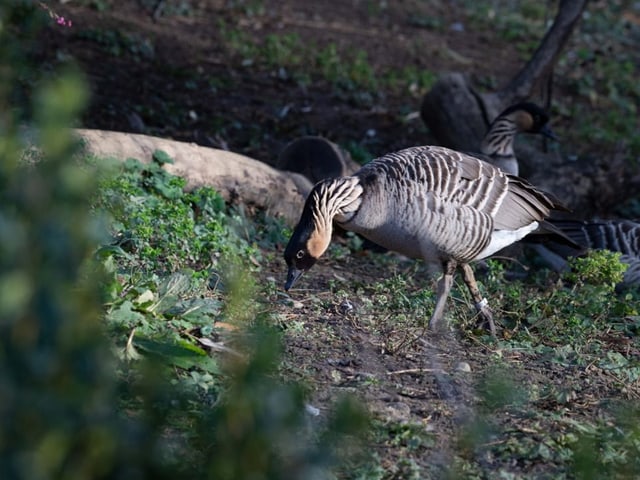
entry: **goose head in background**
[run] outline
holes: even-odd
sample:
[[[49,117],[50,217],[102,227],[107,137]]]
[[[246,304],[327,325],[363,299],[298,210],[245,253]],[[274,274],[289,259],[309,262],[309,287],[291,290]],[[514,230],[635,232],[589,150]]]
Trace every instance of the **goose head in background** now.
[[[484,155],[484,159],[506,172],[515,175],[519,174],[518,160],[515,154],[514,145],[516,134],[523,133],[539,134],[557,141],[556,136],[548,125],[549,115],[540,107],[528,101],[510,106],[497,116],[490,126],[481,144],[480,152]]]

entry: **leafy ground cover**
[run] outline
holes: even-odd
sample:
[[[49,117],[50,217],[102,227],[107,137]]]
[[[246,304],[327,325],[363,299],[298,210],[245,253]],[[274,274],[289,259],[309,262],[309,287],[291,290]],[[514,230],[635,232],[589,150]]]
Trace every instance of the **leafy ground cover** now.
[[[502,316],[503,334],[497,342],[473,330],[474,320],[465,289],[456,287],[449,319],[455,332],[435,338],[425,330],[425,321],[434,304],[433,280],[423,268],[398,257],[362,251],[354,237],[346,237],[334,246],[303,288],[290,296],[279,290],[283,267],[279,256],[290,229],[274,219],[250,217],[229,210],[209,188],[185,193],[181,179],[170,176],[159,167],[167,158],[157,151],[154,162],[146,166],[132,160],[123,163],[117,175],[104,182],[97,204],[115,213],[111,225],[114,242],[98,252],[112,276],[106,321],[130,385],[139,381],[138,362],[149,355],[171,368],[173,382],[188,393],[191,407],[196,411],[236,399],[225,397],[227,378],[221,364],[247,354],[239,342],[239,332],[264,322],[278,328],[285,353],[273,378],[302,385],[310,421],[330,415],[335,401],[348,393],[366,407],[373,421],[365,439],[367,451],[349,458],[338,473],[339,478],[469,478],[501,475],[506,478],[572,478],[584,470],[621,479],[638,471],[640,431],[634,421],[640,392],[639,292],[614,292],[624,270],[615,255],[597,254],[576,262],[571,272],[563,277],[545,271],[525,281],[509,279],[504,263],[490,261],[482,284]],[[162,215],[162,221],[149,230],[148,218]],[[176,420],[176,431],[192,427]]]
[[[225,467],[229,478],[242,478],[252,469],[230,471],[233,455],[288,459],[279,474],[314,457],[322,467],[334,453],[325,446],[335,438],[323,429],[333,412],[342,412],[333,423],[346,428],[356,411],[335,409],[335,401],[347,393],[364,405],[372,420],[361,447],[339,444],[348,455],[334,472],[340,478],[634,478],[640,471],[640,430],[637,423],[640,395],[639,292],[614,290],[621,271],[616,259],[597,254],[564,276],[536,269],[523,280],[513,262],[491,261],[479,277],[500,318],[501,336],[495,341],[476,331],[467,291],[456,286],[447,314],[452,331],[437,337],[426,332],[424,322],[433,306],[434,281],[425,267],[393,255],[363,251],[356,236],[338,237],[326,258],[288,296],[280,288],[285,271],[280,256],[290,228],[246,207],[225,205],[211,189],[183,192],[183,181],[165,174],[159,165],[171,160],[160,151],[149,166],[127,159],[102,181],[94,208],[109,211],[111,237],[96,253],[106,271],[105,324],[118,360],[122,411],[136,415],[147,401],[157,406],[167,459],[188,464],[215,457],[209,473]],[[304,133],[321,133],[343,145],[359,160],[430,138],[413,111],[439,72],[449,69],[472,71],[488,88],[507,79],[535,47],[550,14],[539,2],[526,2],[518,9],[510,2],[333,2],[330,8],[296,2],[159,2],[120,3],[101,1],[64,3],[65,16],[74,19],[74,29],[50,29],[40,47],[45,67],[75,57],[87,73],[93,96],[82,124],[91,127],[132,130],[226,147],[270,162],[288,140]],[[627,2],[592,2],[579,32],[558,65],[553,127],[563,133],[567,153],[603,159],[637,158],[637,47],[637,11]],[[282,345],[283,355],[276,359],[240,334],[264,323],[280,331],[273,343]],[[258,373],[274,380],[248,391],[229,378],[252,378]],[[151,378],[176,387],[169,399],[143,380]],[[203,431],[218,430],[216,457]],[[271,409],[285,398],[294,398],[290,409]],[[256,428],[266,426],[270,436],[253,438]],[[218,419],[247,418],[241,426]],[[258,361],[243,362],[253,350]],[[637,197],[626,208],[636,212]]]

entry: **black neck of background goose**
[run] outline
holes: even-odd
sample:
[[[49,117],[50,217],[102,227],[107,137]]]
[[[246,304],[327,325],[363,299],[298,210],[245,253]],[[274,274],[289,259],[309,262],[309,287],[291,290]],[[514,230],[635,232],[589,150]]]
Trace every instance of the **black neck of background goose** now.
[[[500,116],[492,124],[482,144],[482,153],[492,156],[510,156],[514,155],[513,145],[515,136],[518,132],[518,128],[515,122],[509,118]]]
[[[502,112],[494,121],[490,126],[482,145],[482,153],[495,157],[506,157],[515,156],[513,145],[517,134],[524,132],[539,134],[553,139],[557,139],[555,135],[548,126],[549,116],[541,107],[529,102],[523,102],[509,107]],[[526,128],[519,126],[516,120],[518,112],[523,112],[527,114],[531,117],[531,125]]]

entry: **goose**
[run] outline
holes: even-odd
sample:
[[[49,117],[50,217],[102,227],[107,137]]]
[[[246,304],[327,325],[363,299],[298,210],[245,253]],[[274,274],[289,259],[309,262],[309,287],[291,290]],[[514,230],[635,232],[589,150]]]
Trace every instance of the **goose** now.
[[[491,334],[495,336],[495,327],[492,314],[487,301],[480,292],[469,262],[482,259],[536,231],[544,230],[545,219],[553,209],[564,209],[551,196],[539,190],[521,178],[506,173],[494,166],[470,155],[439,146],[418,146],[387,154],[368,163],[352,175],[319,181],[313,188],[307,198],[299,220],[284,251],[288,272],[284,288],[287,292],[316,262],[329,247],[334,222],[345,230],[353,231],[377,244],[411,258],[421,259],[440,266],[444,274],[438,282],[436,303],[428,325],[433,331],[439,328],[457,266],[462,269],[464,281],[470,292],[481,320],[488,324]]]
[[[602,250],[603,249],[621,253],[620,261],[628,265],[623,281],[623,285],[640,285],[640,223],[631,220],[621,219],[599,220],[595,219],[586,221],[570,219],[554,220],[550,222],[568,237],[578,244],[590,249]],[[565,248],[554,244],[549,246],[553,252],[559,254],[561,258],[559,265],[561,269],[567,268],[565,258],[569,256],[580,256],[583,252]]]
[[[549,116],[542,108],[533,103],[524,102],[510,106],[497,116],[490,126],[480,145],[481,158],[512,175],[519,175],[519,166],[514,147],[515,136],[519,133],[528,133],[539,134],[552,139],[558,139],[548,125]]]

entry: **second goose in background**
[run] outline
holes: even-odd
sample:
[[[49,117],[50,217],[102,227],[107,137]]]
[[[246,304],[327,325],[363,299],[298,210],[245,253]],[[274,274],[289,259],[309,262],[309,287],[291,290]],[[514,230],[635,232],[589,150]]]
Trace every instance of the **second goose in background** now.
[[[549,138],[556,139],[556,137],[548,125],[549,116],[542,108],[532,103],[525,102],[516,104],[503,111],[491,124],[481,144],[481,153],[485,156],[486,160],[504,171],[513,175],[519,175],[519,167],[517,158],[515,154],[514,145],[515,138],[518,133],[527,133],[540,134]]]
[[[510,175],[475,157],[442,147],[424,146],[410,148],[383,156],[364,166],[353,175],[319,182],[309,194],[299,221],[284,252],[288,272],[285,289],[289,290],[305,271],[310,269],[330,245],[334,220],[341,228],[356,232],[377,244],[412,258],[418,258],[441,265],[444,274],[439,283],[435,308],[429,323],[431,328],[436,328],[441,319],[457,265],[462,268],[465,282],[474,300],[477,311],[495,335],[495,329],[491,311],[480,293],[469,262],[485,258],[539,229],[552,209],[559,207],[553,199],[524,180]]]

